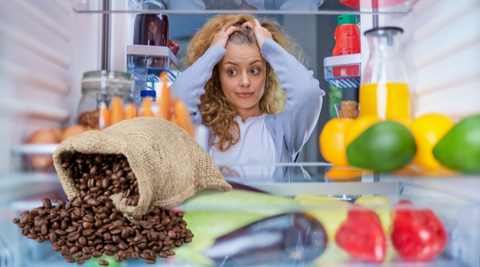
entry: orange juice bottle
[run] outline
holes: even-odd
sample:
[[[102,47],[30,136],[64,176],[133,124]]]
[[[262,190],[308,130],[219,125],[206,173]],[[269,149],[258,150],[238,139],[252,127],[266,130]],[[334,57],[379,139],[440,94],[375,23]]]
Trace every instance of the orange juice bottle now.
[[[403,29],[395,27],[382,27],[366,31],[365,35],[368,39],[371,53],[362,76],[359,95],[361,117],[370,116],[374,116],[383,120],[391,119],[400,120],[411,120],[411,114],[410,94],[405,67],[397,51],[399,42],[398,40],[403,32]]]

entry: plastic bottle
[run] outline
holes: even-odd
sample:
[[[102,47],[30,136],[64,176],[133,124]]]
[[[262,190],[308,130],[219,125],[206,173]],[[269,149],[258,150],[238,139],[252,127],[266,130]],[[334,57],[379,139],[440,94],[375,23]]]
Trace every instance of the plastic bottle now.
[[[335,35],[336,44],[333,50],[333,56],[345,55],[352,54],[361,53],[360,35],[360,31],[356,23],[357,23],[356,16],[348,14],[346,15],[342,15],[337,18],[338,25],[335,31],[334,37]],[[360,75],[360,71],[359,66],[344,66],[340,67],[334,67],[333,69],[334,77],[356,76]]]
[[[142,99],[140,107],[140,116],[145,117],[158,117],[160,110],[156,102],[156,91],[152,90],[144,90],[140,92]]]

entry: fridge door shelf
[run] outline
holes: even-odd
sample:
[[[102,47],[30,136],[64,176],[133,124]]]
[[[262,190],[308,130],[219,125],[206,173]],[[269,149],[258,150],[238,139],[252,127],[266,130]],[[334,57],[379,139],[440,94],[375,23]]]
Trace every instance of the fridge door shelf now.
[[[169,82],[173,82],[179,74],[180,65],[178,60],[171,50],[167,47],[159,46],[133,45],[129,45],[127,48],[127,71],[133,75],[135,80],[150,82],[160,82],[160,73],[167,71],[167,77]]]
[[[342,89],[354,89],[360,87],[361,75],[360,73],[361,69],[361,54],[350,54],[352,55],[333,56],[324,58],[324,70],[325,80],[332,85],[337,88]]]

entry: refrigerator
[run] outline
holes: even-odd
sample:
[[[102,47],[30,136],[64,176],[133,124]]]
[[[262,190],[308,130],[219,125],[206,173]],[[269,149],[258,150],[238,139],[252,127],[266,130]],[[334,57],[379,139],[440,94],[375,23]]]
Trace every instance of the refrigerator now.
[[[206,231],[217,245],[195,251],[195,241],[180,248],[176,256],[165,259],[157,258],[155,266],[480,266],[480,176],[455,172],[426,174],[414,170],[381,174],[360,170],[361,176],[341,180],[326,175],[334,167],[324,159],[319,149],[319,136],[326,122],[330,120],[328,72],[334,66],[357,65],[363,71],[371,52],[364,32],[375,27],[401,27],[404,32],[400,39],[399,52],[406,69],[411,99],[412,119],[431,113],[441,113],[457,121],[480,112],[480,0],[380,0],[376,1],[306,0],[263,1],[245,0],[155,0],[155,9],[148,0],[2,0],[0,4],[0,191],[0,267],[41,266],[69,266],[59,253],[52,251],[49,240],[42,243],[26,238],[12,221],[22,212],[42,205],[42,199],[66,198],[55,169],[38,170],[31,164],[31,157],[51,155],[58,144],[36,145],[26,144],[31,134],[38,129],[65,128],[77,123],[83,73],[103,69],[128,72],[128,48],[133,42],[135,16],[140,13],[166,13],[169,19],[169,37],[181,46],[175,60],[180,74],[184,70],[181,58],[191,37],[208,19],[217,14],[244,13],[276,19],[290,36],[295,38],[309,59],[309,67],[325,92],[321,115],[315,129],[294,163],[263,164],[259,163],[218,165],[221,170],[240,170],[240,176],[224,172],[224,177],[235,189],[254,194],[266,195],[283,201],[267,201],[262,198],[234,199],[224,204],[218,199],[212,199],[201,206],[181,205],[177,208],[201,216],[192,225],[211,223]],[[273,226],[281,238],[269,247],[261,247],[261,241],[272,241],[263,235],[270,232],[265,225],[252,224],[257,221],[276,222],[275,218],[304,214],[321,219],[326,234],[332,228],[338,229],[341,220],[346,220],[348,211],[355,210],[351,203],[363,196],[384,196],[389,202],[376,208],[378,214],[399,211],[393,205],[400,200],[409,200],[419,209],[430,209],[442,222],[448,238],[445,247],[430,261],[408,260],[398,254],[388,233],[386,259],[378,264],[359,259],[339,247],[332,236],[323,236],[324,244],[314,243],[305,229],[286,233]],[[352,14],[357,16],[361,33],[361,53],[350,57],[332,57],[337,15]],[[337,84],[345,98],[358,99],[358,85],[361,77],[353,77],[353,88],[347,89],[349,83]],[[147,266],[143,259],[118,262],[105,255],[111,266]],[[220,243],[223,220],[230,224],[232,243]],[[319,201],[297,206],[299,197],[306,195],[324,197],[334,201]],[[205,131],[197,128],[202,134],[196,136],[198,142],[204,145]],[[99,259],[91,258],[84,265],[98,266]],[[245,236],[248,245],[234,238]],[[228,218],[233,211],[242,216]],[[241,224],[234,221],[252,217]],[[264,174],[276,169],[273,176]]]

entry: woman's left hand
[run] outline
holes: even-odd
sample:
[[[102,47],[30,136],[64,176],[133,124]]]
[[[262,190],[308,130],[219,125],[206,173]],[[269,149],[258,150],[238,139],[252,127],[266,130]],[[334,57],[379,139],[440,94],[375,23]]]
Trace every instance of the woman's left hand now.
[[[255,26],[250,22],[246,22],[241,26],[243,27],[247,27],[253,30],[254,33],[257,41],[257,44],[260,50],[261,50],[263,44],[266,39],[271,38],[272,38],[272,34],[265,28],[261,26],[260,22],[256,19],[254,19]]]

